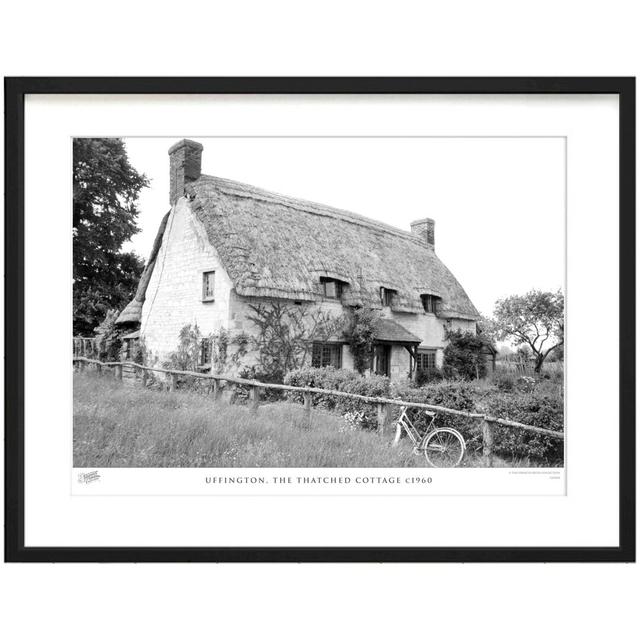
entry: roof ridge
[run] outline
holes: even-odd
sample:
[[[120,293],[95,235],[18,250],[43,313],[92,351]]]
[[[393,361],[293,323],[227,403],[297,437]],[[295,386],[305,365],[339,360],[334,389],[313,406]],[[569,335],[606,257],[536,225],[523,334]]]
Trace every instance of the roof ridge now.
[[[344,221],[356,224],[380,231],[393,233],[399,236],[413,241],[420,246],[433,250],[432,246],[412,232],[403,230],[393,226],[347,210],[271,191],[245,183],[221,177],[202,174],[196,182],[203,180],[214,183],[216,187],[227,193],[241,197],[257,200],[262,200],[292,208],[317,215],[324,215],[330,217],[337,217]]]

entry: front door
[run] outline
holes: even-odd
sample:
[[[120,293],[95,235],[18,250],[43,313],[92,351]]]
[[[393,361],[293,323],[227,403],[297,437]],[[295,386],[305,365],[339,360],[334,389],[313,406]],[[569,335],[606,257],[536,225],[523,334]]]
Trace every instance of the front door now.
[[[381,375],[390,376],[391,345],[385,345],[377,344],[374,349],[374,370],[376,374]]]

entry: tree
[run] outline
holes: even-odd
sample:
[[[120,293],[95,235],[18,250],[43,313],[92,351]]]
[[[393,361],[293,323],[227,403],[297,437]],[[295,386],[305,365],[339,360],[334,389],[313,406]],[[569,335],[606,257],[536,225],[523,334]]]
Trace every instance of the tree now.
[[[140,190],[149,184],[148,179],[130,164],[123,140],[114,138],[75,138],[73,144],[73,270],[74,284],[73,297],[74,333],[80,335],[91,333],[106,316],[109,309],[120,309],[132,296],[145,263],[134,252],[121,252],[122,245],[139,231],[136,221],[138,215],[137,202]]]
[[[546,358],[554,349],[559,349],[564,343],[564,297],[561,291],[551,292],[545,292],[537,290],[532,290],[524,295],[513,295],[498,301],[495,306],[494,317],[499,330],[499,339],[511,338],[519,346],[525,345],[530,348],[535,361],[535,373],[540,373]]]
[[[480,319],[477,323],[477,334],[486,341],[489,345],[495,345],[495,344],[499,338],[500,330],[494,319],[482,314]]]

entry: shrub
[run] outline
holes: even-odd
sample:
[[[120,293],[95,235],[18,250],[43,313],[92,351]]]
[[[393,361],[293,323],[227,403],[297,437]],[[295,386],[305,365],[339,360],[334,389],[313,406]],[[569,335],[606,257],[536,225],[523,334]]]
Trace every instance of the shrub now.
[[[483,339],[473,333],[456,330],[447,332],[446,336],[448,343],[444,350],[444,358],[443,365],[444,373],[447,378],[461,378],[467,380],[477,379],[486,375],[486,364],[481,352],[486,343]]]
[[[423,385],[441,381],[445,378],[441,368],[436,368],[434,369],[421,369],[416,372],[415,382],[417,386],[423,386]]]
[[[505,394],[496,392],[483,398],[483,410],[489,415],[559,432],[563,431],[564,411],[562,399],[544,395],[540,396],[526,393]],[[542,434],[532,433],[518,428],[494,426],[494,452],[500,457],[522,457],[554,464],[561,464],[564,456],[564,441]]]
[[[492,378],[492,381],[495,386],[502,391],[509,392],[513,391],[515,384],[515,375],[511,372],[507,370],[497,369]]]
[[[95,329],[98,354],[98,359],[105,361],[116,361],[120,359],[120,352],[122,345],[122,341],[117,326],[115,322],[119,314],[116,310],[109,310],[101,324]]]
[[[279,374],[263,372],[259,366],[254,365],[250,367],[246,366],[238,371],[237,377],[243,379],[248,379],[257,380],[261,382],[269,383],[282,384],[282,380]],[[270,402],[274,402],[282,400],[285,396],[283,391],[278,389],[262,388],[261,392],[263,401]],[[236,385],[234,396],[236,402],[239,400],[244,401],[248,400],[250,387],[246,386]]]
[[[178,344],[176,350],[168,354],[168,355],[162,366],[175,370],[194,371],[198,369],[202,336],[197,324],[193,325],[189,324],[182,327],[179,334]]]
[[[390,382],[388,378],[384,376],[373,375],[366,377],[359,375],[356,371],[329,367],[320,368],[306,367],[288,373],[285,378],[285,384],[293,386],[310,387],[336,390],[369,397],[389,397]],[[364,414],[362,423],[365,428],[374,428],[377,424],[377,409],[375,404],[356,399],[314,394],[311,399],[314,406],[330,410],[336,410],[342,413],[360,412]],[[288,392],[289,399],[300,402],[302,398],[302,392]]]

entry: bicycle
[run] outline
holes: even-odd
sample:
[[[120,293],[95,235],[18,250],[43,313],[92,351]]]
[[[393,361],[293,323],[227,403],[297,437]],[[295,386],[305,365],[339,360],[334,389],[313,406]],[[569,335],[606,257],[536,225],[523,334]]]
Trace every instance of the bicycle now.
[[[432,427],[437,413],[426,410],[423,412],[431,418],[423,434],[418,430],[408,416],[408,407],[402,406],[400,416],[396,422],[396,444],[404,430],[414,445],[413,453],[417,455],[424,454],[427,461],[432,467],[455,467],[459,465],[465,454],[466,446],[463,436],[453,428],[445,427],[440,428]]]

